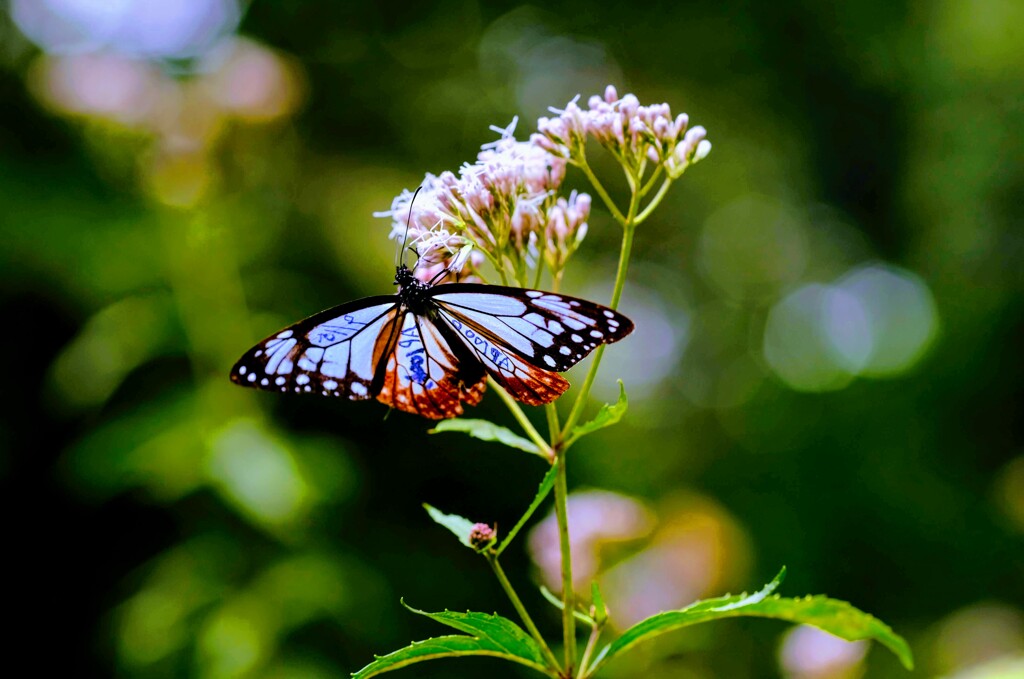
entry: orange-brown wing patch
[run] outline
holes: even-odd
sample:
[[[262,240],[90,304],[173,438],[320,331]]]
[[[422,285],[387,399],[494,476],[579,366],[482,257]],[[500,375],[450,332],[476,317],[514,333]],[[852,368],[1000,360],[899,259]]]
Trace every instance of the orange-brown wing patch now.
[[[485,387],[485,374],[482,365],[471,356],[460,355],[453,350],[431,322],[410,312],[404,315],[402,328],[388,355],[382,385],[377,398],[380,402],[403,411],[434,419],[453,418],[463,413],[462,401],[474,405],[480,401]]]

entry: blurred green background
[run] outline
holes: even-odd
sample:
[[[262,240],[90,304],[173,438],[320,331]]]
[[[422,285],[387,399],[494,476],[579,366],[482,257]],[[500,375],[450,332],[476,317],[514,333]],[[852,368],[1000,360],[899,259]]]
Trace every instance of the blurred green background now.
[[[399,595],[418,608],[513,612],[482,562],[427,519],[419,503],[509,527],[528,502],[545,468],[537,459],[452,435],[426,435],[429,423],[378,406],[249,392],[228,384],[227,370],[244,349],[284,324],[358,296],[390,292],[394,251],[387,221],[371,217],[427,171],[455,170],[517,114],[522,139],[548,107],[616,85],[647,103],[664,102],[708,128],[714,149],[642,228],[623,310],[637,321],[637,335],[611,349],[594,398],[612,400],[623,376],[632,399],[625,423],[573,449],[570,486],[611,491],[578,496],[580,572],[599,572],[618,623],[699,597],[758,587],[788,564],[785,594],[829,593],[879,616],[912,642],[921,676],[1024,677],[1024,296],[1024,5],[1016,0],[828,3],[481,3],[465,0],[403,5],[315,2],[9,0],[0,16],[0,297],[4,367],[0,374],[0,472],[4,485],[16,637],[46,649],[40,668],[78,676],[343,677],[379,654],[444,630],[401,609]],[[608,668],[612,677],[905,677],[885,650],[850,647],[769,621],[739,621],[675,634]],[[614,222],[595,205],[590,231],[565,290],[606,301],[618,238]],[[548,565],[543,526],[508,552],[506,568],[549,637],[558,637],[558,613],[535,593]],[[527,671],[483,659],[414,666],[402,676],[519,677]],[[491,396],[472,414],[512,424]]]

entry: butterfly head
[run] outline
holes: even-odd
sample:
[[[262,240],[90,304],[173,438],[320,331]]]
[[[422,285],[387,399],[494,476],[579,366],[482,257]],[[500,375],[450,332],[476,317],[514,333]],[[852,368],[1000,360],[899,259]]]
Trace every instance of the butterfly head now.
[[[416,313],[422,313],[427,305],[427,292],[431,286],[417,279],[411,270],[404,263],[397,267],[394,282],[399,288],[398,294],[404,304]]]
[[[401,265],[396,267],[396,274],[393,284],[403,289],[410,287],[419,282],[415,277],[412,271],[403,263]]]

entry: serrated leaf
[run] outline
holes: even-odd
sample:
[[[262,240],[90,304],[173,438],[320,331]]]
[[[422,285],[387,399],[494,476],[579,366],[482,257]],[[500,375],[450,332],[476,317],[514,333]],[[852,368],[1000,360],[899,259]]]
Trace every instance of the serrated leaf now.
[[[510,430],[486,420],[454,418],[441,421],[430,433],[461,432],[481,440],[498,442],[510,447],[547,458],[533,442],[517,435]]]
[[[423,506],[434,521],[439,524],[447,528],[459,538],[460,542],[466,546],[472,548],[470,540],[470,534],[475,523],[463,517],[452,514],[446,514],[428,504],[424,503]]]
[[[473,612],[461,613],[446,611],[438,613],[425,612],[406,606],[411,611],[468,634],[443,636],[420,641],[381,657],[352,675],[352,679],[364,679],[420,662],[449,657],[472,656],[487,656],[496,657],[521,664],[553,677],[557,677],[557,673],[547,666],[539,646],[528,634],[513,622],[500,616]]]
[[[604,404],[593,419],[588,422],[574,427],[568,439],[569,444],[574,442],[581,437],[618,423],[626,413],[628,406],[628,401],[623,382],[619,379],[620,394],[616,404]]]
[[[553,488],[557,474],[557,467],[553,464],[543,478],[532,502],[523,515],[516,524],[500,543],[496,550],[496,554],[500,555],[512,541],[539,507]]]
[[[709,621],[742,616],[774,618],[813,626],[849,641],[872,639],[878,641],[891,650],[908,670],[913,668],[912,652],[906,642],[887,625],[874,617],[857,609],[848,603],[823,596],[811,596],[795,599],[770,596],[785,577],[784,567],[779,575],[762,590],[752,595],[728,596],[699,602],[680,610],[660,613],[640,622],[628,629],[617,639],[603,649],[587,673],[592,674],[599,666],[644,640],[680,628]]]

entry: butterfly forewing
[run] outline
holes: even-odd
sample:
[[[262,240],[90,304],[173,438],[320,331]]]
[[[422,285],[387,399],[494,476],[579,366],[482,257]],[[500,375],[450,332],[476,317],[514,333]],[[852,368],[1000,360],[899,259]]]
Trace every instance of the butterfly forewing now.
[[[231,373],[232,381],[247,386],[282,392],[313,393],[346,397],[353,400],[369,399],[376,395],[375,374],[387,347],[382,347],[380,341],[397,316],[398,300],[393,296],[380,296],[360,300],[324,311],[291,326],[265,339],[244,355],[235,365]]]
[[[616,342],[632,332],[633,324],[628,318],[612,310],[585,300],[553,293],[496,286],[482,286],[470,284],[453,284],[436,287],[430,297],[446,314],[492,345],[502,347],[542,370],[561,372],[567,370],[601,344]]]

